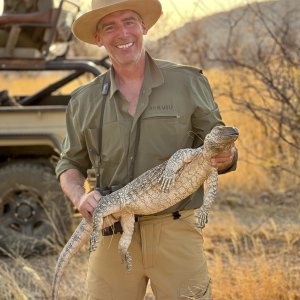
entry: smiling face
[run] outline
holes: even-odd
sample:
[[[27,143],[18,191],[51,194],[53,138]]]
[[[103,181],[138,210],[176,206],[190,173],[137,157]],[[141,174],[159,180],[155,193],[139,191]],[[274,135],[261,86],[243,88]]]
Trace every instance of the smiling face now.
[[[95,37],[98,46],[104,46],[110,57],[114,66],[126,66],[137,63],[143,58],[145,53],[144,46],[143,37],[147,32],[147,31],[143,22],[137,13],[129,10],[124,10],[115,12],[106,16],[98,23],[97,30]]]

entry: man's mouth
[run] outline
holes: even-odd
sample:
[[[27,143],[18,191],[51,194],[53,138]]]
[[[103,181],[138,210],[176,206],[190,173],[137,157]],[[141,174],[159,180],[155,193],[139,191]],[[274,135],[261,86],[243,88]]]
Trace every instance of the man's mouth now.
[[[119,49],[127,49],[133,46],[134,44],[132,41],[131,43],[123,44],[115,46]]]

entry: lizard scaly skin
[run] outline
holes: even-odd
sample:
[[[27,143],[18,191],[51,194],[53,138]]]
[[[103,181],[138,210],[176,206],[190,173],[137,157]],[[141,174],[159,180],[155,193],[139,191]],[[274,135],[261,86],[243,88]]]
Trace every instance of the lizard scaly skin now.
[[[102,196],[95,209],[93,216],[93,223],[89,224],[83,219],[65,246],[61,253],[57,263],[52,288],[52,299],[57,300],[59,283],[65,268],[73,255],[75,255],[84,243],[90,238],[90,251],[95,251],[100,235],[101,229],[103,229],[103,218],[112,215],[116,218],[120,218],[123,231],[119,243],[118,249],[122,259],[125,263],[128,270],[130,271],[132,267],[132,260],[128,251],[134,229],[135,215],[148,215],[160,212],[174,205],[194,193],[200,186],[205,185],[203,206],[195,210],[195,226],[203,228],[207,222],[208,213],[216,195],[217,189],[217,181],[218,173],[216,168],[212,167],[210,161],[212,156],[229,149],[234,141],[238,138],[238,131],[236,128],[227,126],[216,126],[205,138],[203,146],[193,149],[181,149],[174,153],[169,160],[147,171],[122,188],[106,196]]]

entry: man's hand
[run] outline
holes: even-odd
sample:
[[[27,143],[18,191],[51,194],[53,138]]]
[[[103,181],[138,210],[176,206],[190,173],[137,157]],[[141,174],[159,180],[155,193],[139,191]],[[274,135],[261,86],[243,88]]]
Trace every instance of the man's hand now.
[[[79,205],[76,207],[85,219],[90,223],[92,222],[92,216],[98,202],[99,201],[101,201],[101,196],[99,192],[97,191],[93,191],[91,192],[83,195],[80,199]],[[104,217],[103,222],[103,228],[111,226],[116,222],[120,220],[120,219],[119,215],[112,215],[114,214]]]
[[[99,192],[95,190],[88,193],[84,187],[85,178],[82,175],[77,169],[70,169],[63,172],[60,176],[60,183],[63,191],[66,196],[70,199],[73,204],[79,211],[86,220],[90,223],[92,222],[92,216],[98,202],[102,198]],[[104,217],[104,227],[110,226],[120,219],[120,215],[111,215]]]
[[[235,152],[235,147],[234,142],[231,146],[231,148],[227,151],[222,152],[215,156],[211,158],[211,165],[219,170],[225,170],[229,168],[232,165]]]
[[[92,222],[92,217],[94,210],[96,207],[98,201],[100,200],[101,196],[99,192],[97,191],[91,191],[93,192],[83,194],[80,199],[79,202],[80,203],[76,203],[76,207],[85,219],[90,223]]]

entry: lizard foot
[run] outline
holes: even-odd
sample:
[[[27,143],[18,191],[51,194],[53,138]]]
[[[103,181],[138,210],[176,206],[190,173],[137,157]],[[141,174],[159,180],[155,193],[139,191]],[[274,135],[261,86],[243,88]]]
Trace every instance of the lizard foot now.
[[[127,271],[131,271],[132,269],[132,258],[130,254],[128,253],[130,252],[125,252],[127,253],[122,254],[124,253],[121,254],[122,263],[126,263],[125,264]]]
[[[208,223],[208,213],[206,212],[200,211],[202,212],[200,212],[196,214],[195,215],[196,222],[195,222],[194,226],[198,228],[204,228],[206,223]]]
[[[129,253],[127,252],[125,256],[125,260],[126,268],[128,272],[132,270],[132,259]]]
[[[164,192],[168,192],[171,185],[175,183],[174,182],[175,178],[172,176],[166,176],[162,175],[160,179],[159,180],[160,184],[161,182],[161,191]]]
[[[94,234],[91,234],[90,238],[90,242],[89,251],[91,252],[96,250],[98,241],[99,241],[99,237],[98,239]]]

